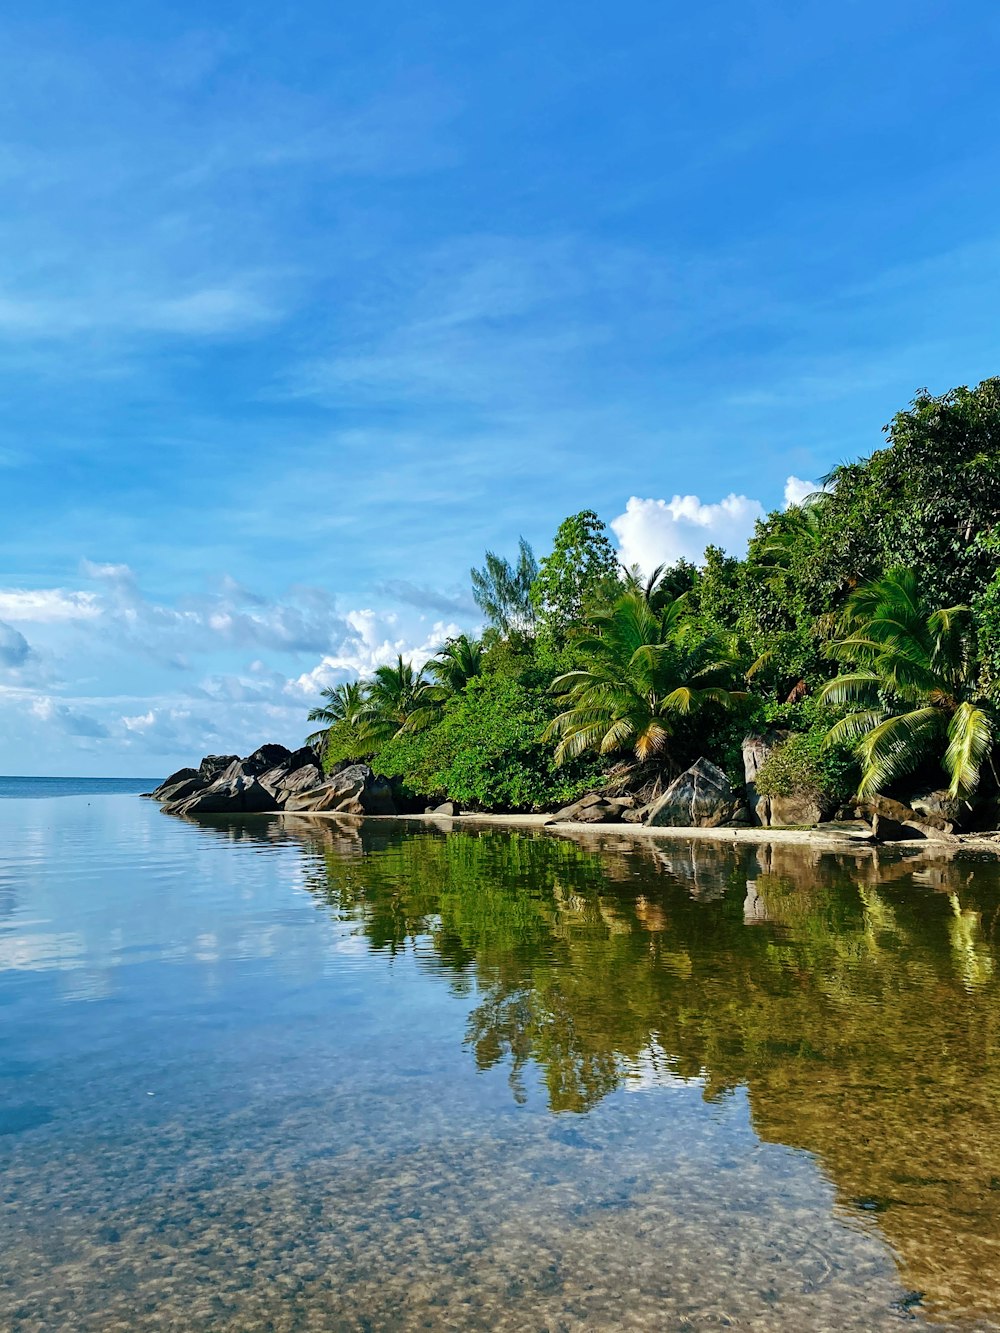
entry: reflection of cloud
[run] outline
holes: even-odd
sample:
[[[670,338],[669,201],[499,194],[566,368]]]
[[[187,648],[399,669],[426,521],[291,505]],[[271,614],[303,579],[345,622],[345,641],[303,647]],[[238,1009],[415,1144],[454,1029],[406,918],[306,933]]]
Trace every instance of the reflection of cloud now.
[[[622,1065],[623,1086],[626,1091],[635,1092],[658,1089],[702,1088],[705,1083],[705,1074],[688,1078],[678,1075],[675,1071],[675,1062],[654,1037],[635,1059],[626,1059]]]
[[[46,971],[75,969],[82,966],[86,948],[82,937],[73,933],[55,933],[37,932],[21,935],[4,932],[0,937],[0,971]]]

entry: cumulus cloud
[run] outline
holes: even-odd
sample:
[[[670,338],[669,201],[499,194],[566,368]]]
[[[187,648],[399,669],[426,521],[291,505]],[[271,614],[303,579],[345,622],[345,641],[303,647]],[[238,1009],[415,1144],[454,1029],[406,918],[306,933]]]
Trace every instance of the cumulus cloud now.
[[[368,675],[375,667],[392,662],[399,656],[416,667],[422,666],[448,638],[456,637],[462,631],[456,623],[436,622],[423,642],[414,645],[407,635],[399,633],[395,613],[379,613],[370,609],[349,612],[346,618],[354,633],[346,637],[337,652],[328,654],[311,670],[288,682],[284,692],[306,698],[316,697],[321,689],[349,678]]]
[[[17,668],[23,666],[31,654],[30,646],[25,638],[18,630],[0,620],[0,666],[8,668]]]
[[[812,481],[801,479],[791,474],[786,481],[784,491],[784,500],[786,508],[799,505],[809,496],[824,488]]]
[[[630,498],[623,514],[613,520],[610,526],[617,536],[620,548],[619,557],[626,566],[636,564],[648,574],[660,563],[671,563],[682,558],[697,562],[702,559],[706,546],[715,544],[732,554],[741,553],[753,531],[755,522],[765,514],[761,501],[741,495],[731,494],[718,502],[704,502],[695,495],[674,495],[673,500]]]

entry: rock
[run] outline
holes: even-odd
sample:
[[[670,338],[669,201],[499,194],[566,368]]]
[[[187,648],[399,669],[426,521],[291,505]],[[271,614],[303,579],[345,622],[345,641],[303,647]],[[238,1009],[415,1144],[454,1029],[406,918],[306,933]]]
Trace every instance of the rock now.
[[[203,781],[195,771],[195,776],[169,785],[165,784],[152,793],[153,798],[165,804],[175,803],[183,800],[201,789],[204,785]]]
[[[824,812],[815,798],[811,796],[789,795],[791,796],[773,796],[766,798],[769,802],[769,814],[768,827],[783,827],[796,826],[815,827],[823,820]]]
[[[161,800],[168,799],[167,792],[183,783],[197,779],[199,775],[199,770],[187,766],[165,778],[149,795],[152,799]]]
[[[374,773],[367,764],[353,764],[311,788],[288,797],[285,807],[288,811],[331,812],[376,815],[391,815],[396,813],[391,784],[388,779]]]
[[[875,836],[871,826],[867,821],[856,819],[838,819],[822,822],[817,825],[817,831],[842,837],[855,842],[872,842]]]
[[[220,756],[216,755],[208,755],[202,759],[198,771],[203,781],[207,783],[212,781],[233,763],[239,761],[239,756],[235,755]]]
[[[182,814],[254,813],[275,810],[277,806],[274,796],[263,787],[255,777],[242,771],[239,760],[231,765],[208,786],[182,800],[168,804],[163,807],[167,813]]]
[[[433,815],[452,817],[459,815],[459,808],[456,802],[451,801],[447,801],[432,809]]]
[[[277,767],[286,767],[291,757],[291,752],[285,746],[278,744],[266,744],[260,747],[249,756],[239,762],[244,772],[248,775],[258,777],[268,771]]]
[[[575,822],[594,823],[619,822],[621,812],[602,801],[598,803],[592,803],[579,810],[574,817]]]
[[[773,733],[751,733],[745,737],[742,743],[742,751],[745,779],[746,801],[754,821],[766,827],[770,822],[770,798],[759,794],[756,787],[756,779],[761,767],[783,737]]]
[[[586,794],[567,806],[562,808],[547,819],[545,823],[570,822],[600,822],[611,809],[613,802],[599,793],[592,792]],[[585,811],[601,808],[602,813],[600,817],[585,815]]]
[[[658,827],[717,827],[730,822],[741,806],[741,800],[734,791],[725,773],[705,758],[701,758],[671,784],[661,798],[652,805],[645,821],[647,825]]]
[[[260,775],[258,780],[265,789],[272,793],[278,806],[283,808],[290,797],[319,785],[323,780],[322,770],[314,761],[292,769],[280,766],[268,770]],[[291,762],[297,758],[298,754],[291,756]]]
[[[960,826],[969,818],[971,811],[971,803],[958,797],[953,797],[945,790],[938,789],[916,794],[909,799],[909,807],[920,816],[925,818],[932,817],[941,819],[954,828]]]
[[[890,840],[920,837],[935,841],[955,842],[954,825],[939,815],[929,814],[919,814],[913,808],[893,799],[879,795],[859,804],[856,813],[870,822],[875,837]]]
[[[624,810],[621,816],[623,822],[631,824],[640,824],[645,822],[652,807],[653,806],[644,806],[640,807],[634,807]]]

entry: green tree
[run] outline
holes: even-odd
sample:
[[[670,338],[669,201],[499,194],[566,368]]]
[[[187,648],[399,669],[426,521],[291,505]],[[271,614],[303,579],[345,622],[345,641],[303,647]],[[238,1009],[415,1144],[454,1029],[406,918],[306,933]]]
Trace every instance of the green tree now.
[[[395,663],[378,666],[367,686],[366,695],[370,712],[369,727],[374,747],[403,731],[411,717],[420,707],[420,696],[424,681],[423,672],[417,670],[399,654]]]
[[[471,680],[481,674],[483,669],[483,648],[481,643],[463,634],[448,641],[425,666],[424,673],[431,678],[424,681],[417,692],[414,709],[407,720],[406,727],[408,731],[422,730],[439,719],[446,704],[457,695],[463,692]]]
[[[321,694],[326,702],[310,710],[307,720],[323,723],[323,727],[307,736],[307,744],[320,746],[325,759],[336,751],[336,758],[361,758],[371,752],[372,738],[370,730],[371,708],[362,681],[353,681],[323,688]]]
[[[965,605],[928,611],[915,571],[897,568],[857,589],[848,602],[845,618],[847,633],[829,645],[830,656],[855,668],[832,679],[821,689],[820,701],[857,707],[829,730],[829,742],[854,742],[862,768],[859,796],[873,795],[931,758],[943,766],[952,796],[968,797],[977,787],[982,766],[991,753],[997,733],[996,716],[979,691],[971,613]]]
[[[516,565],[492,551],[487,550],[483,569],[473,568],[470,572],[474,600],[489,621],[494,637],[513,638],[520,640],[530,639],[535,630],[535,611],[530,591],[538,574],[538,566],[531,547],[522,536],[519,540],[519,553]]]
[[[711,706],[732,709],[746,696],[730,689],[736,666],[730,650],[718,637],[702,635],[693,625],[683,623],[684,597],[674,601],[657,616],[643,596],[627,591],[606,609],[595,614],[595,630],[577,644],[583,667],[560,676],[553,684],[568,706],[547,729],[548,739],[558,738],[557,764],[592,749],[606,756],[631,749],[640,763],[652,758],[670,760],[669,747],[683,721]]]
[[[584,510],[563,520],[556,533],[552,552],[541,561],[530,592],[541,630],[557,641],[562,640],[570,629],[584,624],[597,603],[620,590],[620,568],[604,524],[593,510]]]

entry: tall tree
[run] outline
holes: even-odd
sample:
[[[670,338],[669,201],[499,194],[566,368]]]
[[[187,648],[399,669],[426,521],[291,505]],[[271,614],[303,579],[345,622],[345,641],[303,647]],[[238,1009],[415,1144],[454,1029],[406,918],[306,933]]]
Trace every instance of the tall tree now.
[[[383,743],[402,732],[410,718],[420,706],[420,693],[424,683],[423,672],[416,669],[399,654],[394,664],[386,664],[376,668],[367,687],[367,698],[371,714],[369,726],[376,745]]]
[[[538,565],[530,545],[522,536],[519,540],[519,553],[516,565],[492,551],[487,550],[483,569],[473,568],[470,572],[474,600],[487,618],[496,635],[506,638],[531,638],[535,627],[535,612],[531,596],[532,586],[538,574]]]
[[[620,567],[605,525],[593,510],[584,510],[563,520],[556,532],[552,552],[541,560],[531,593],[541,629],[557,641],[563,639],[570,627],[584,624],[589,613],[601,602],[611,599],[620,591]]]

